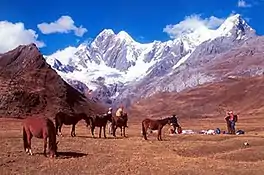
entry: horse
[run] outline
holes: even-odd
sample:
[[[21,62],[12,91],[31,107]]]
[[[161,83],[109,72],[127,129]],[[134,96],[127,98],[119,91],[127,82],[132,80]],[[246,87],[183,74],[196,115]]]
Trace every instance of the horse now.
[[[175,115],[172,116],[174,117],[169,117],[162,119],[160,119],[156,120],[147,118],[142,121],[142,133],[145,140],[147,140],[147,131],[148,129],[153,130],[158,130],[157,140],[162,141],[161,134],[162,128],[167,124],[171,124],[176,130],[176,127],[180,127],[177,121],[177,119]]]
[[[33,155],[31,148],[31,141],[32,137],[35,137],[40,139],[44,139],[44,156],[48,156],[46,155],[47,141],[48,138],[49,142],[49,153],[51,158],[54,158],[52,157],[57,156],[57,146],[58,142],[56,142],[56,132],[54,124],[51,119],[42,117],[29,117],[25,119],[23,123],[23,138],[24,148],[25,152],[29,154],[29,155]]]
[[[99,138],[101,138],[101,131],[103,127],[104,138],[106,138],[106,136],[105,129],[108,121],[111,122],[112,122],[112,114],[106,114],[100,115],[96,114],[98,115],[91,116],[86,123],[87,123],[87,127],[89,124],[91,128],[91,132],[94,139],[95,135],[94,137],[94,131],[95,127],[100,127],[99,134]]]
[[[84,120],[87,122],[88,116],[84,113],[76,113],[72,115],[67,114],[63,112],[58,112],[55,116],[56,133],[57,134],[55,135],[62,136],[61,129],[63,124],[68,125],[72,125],[71,136],[74,137],[76,136],[75,131],[75,126],[79,121],[83,119]],[[59,130],[59,135],[58,133]]]
[[[115,138],[116,136],[116,129],[119,127],[121,130],[121,137],[122,135],[122,130],[123,132],[124,137],[126,137],[125,133],[125,129],[127,126],[128,117],[127,113],[124,113],[122,117],[118,117],[116,116],[112,117],[112,133]]]

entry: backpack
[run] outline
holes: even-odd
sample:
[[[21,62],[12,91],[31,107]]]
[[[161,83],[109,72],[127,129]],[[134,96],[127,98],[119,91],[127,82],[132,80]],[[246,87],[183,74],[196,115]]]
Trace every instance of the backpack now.
[[[215,132],[216,134],[220,134],[221,132],[222,131],[218,128],[216,128]]]

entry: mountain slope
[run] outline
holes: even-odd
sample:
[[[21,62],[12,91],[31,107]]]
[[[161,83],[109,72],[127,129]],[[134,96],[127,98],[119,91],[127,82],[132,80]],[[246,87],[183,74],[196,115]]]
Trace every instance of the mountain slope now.
[[[178,115],[180,117],[200,118],[203,117],[224,117],[226,115],[226,111],[233,110],[237,113],[241,113],[244,117],[249,114],[254,113],[255,115],[264,113],[264,94],[262,89],[264,88],[264,78],[262,74],[261,76],[242,78],[228,79],[221,82],[213,83],[208,83],[194,88],[189,90],[185,90],[179,93],[165,92],[156,94],[148,98],[141,100],[137,103],[133,104],[130,110],[131,115],[136,116],[157,117],[166,116],[174,114]]]
[[[56,53],[47,57],[47,61],[62,77],[66,81],[76,80],[85,84],[89,89],[93,90],[92,96],[109,104],[114,105],[121,102],[127,105],[138,99],[147,97],[160,91],[178,91],[217,79],[222,79],[206,73],[205,65],[216,58],[220,59],[221,55],[228,52],[231,48],[235,48],[241,45],[246,41],[256,37],[255,32],[239,15],[233,15],[227,19],[218,29],[214,30],[203,27],[191,32],[184,33],[176,39],[165,42],[155,41],[152,43],[142,44],[133,40],[126,32],[122,31],[116,34],[110,29],[103,30],[90,45],[82,44],[77,48],[70,47]]]
[[[22,45],[2,55],[0,59],[0,80],[1,84],[0,95],[0,114],[3,118],[8,116],[13,117],[38,114],[46,115],[54,118],[54,114],[59,111],[64,111],[68,113],[79,111],[85,111],[88,113],[100,111],[102,107],[100,105],[87,100],[84,95],[83,95],[71,86],[66,83],[45,61],[38,49],[33,43],[29,45]]]

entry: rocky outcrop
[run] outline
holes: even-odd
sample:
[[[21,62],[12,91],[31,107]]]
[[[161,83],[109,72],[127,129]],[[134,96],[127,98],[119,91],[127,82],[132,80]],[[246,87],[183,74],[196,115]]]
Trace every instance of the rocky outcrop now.
[[[0,117],[20,117],[37,114],[53,117],[56,112],[60,111],[64,111],[68,113],[84,111],[88,113],[99,112],[104,108],[102,106],[86,99],[84,95],[68,84],[48,65],[36,46],[33,44],[28,45],[22,45],[2,55],[0,59],[0,81],[1,85],[0,94]]]

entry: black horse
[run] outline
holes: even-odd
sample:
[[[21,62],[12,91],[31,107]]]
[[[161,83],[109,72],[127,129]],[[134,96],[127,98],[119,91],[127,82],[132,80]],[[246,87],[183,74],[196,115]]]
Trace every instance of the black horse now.
[[[72,137],[76,136],[75,131],[75,126],[79,121],[83,119],[83,121],[84,119],[87,123],[89,118],[85,113],[77,113],[70,115],[63,112],[58,112],[55,116],[55,122],[56,130],[56,134],[58,135],[60,134],[62,137],[61,129],[63,124],[68,125],[72,125],[71,135]],[[58,133],[59,130],[59,134]]]
[[[105,138],[106,138],[106,134],[105,131],[108,120],[110,122],[112,122],[112,114],[106,114],[100,115],[96,114],[98,115],[94,115],[90,117],[86,123],[87,123],[87,126],[90,125],[91,129],[92,136],[94,137],[94,131],[95,127],[99,127],[100,128],[99,133],[99,138],[101,138],[101,131],[103,127],[104,137]]]
[[[116,116],[112,117],[112,128],[113,136],[116,137],[116,129],[119,127],[121,130],[121,137],[123,132],[123,136],[126,137],[125,132],[125,128],[127,127],[128,117],[127,113],[124,113],[123,116],[119,117]]]

